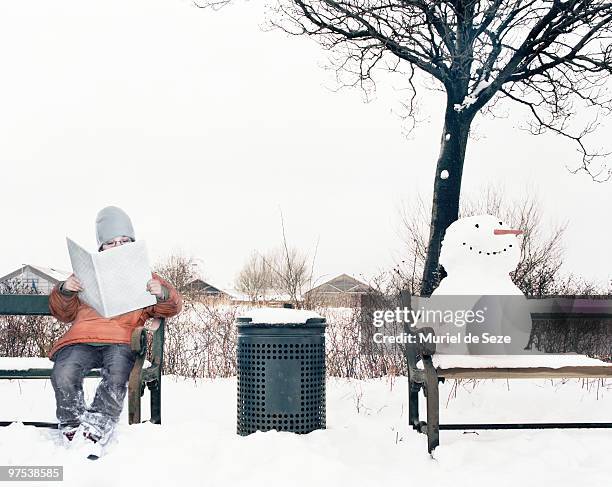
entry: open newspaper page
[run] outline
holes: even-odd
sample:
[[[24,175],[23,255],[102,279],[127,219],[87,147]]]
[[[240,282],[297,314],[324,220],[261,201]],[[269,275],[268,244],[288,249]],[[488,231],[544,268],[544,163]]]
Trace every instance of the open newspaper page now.
[[[82,284],[84,290],[79,293],[79,299],[95,309],[99,314],[103,314],[104,306],[100,289],[96,274],[93,255],[69,238],[67,238],[67,244],[73,272]]]
[[[156,304],[156,297],[147,291],[147,283],[152,277],[144,240],[123,245],[106,250],[95,255],[94,260],[104,304],[105,317],[117,316],[124,313]]]
[[[140,241],[116,247],[94,254],[90,254],[82,248],[77,246],[82,251],[88,254],[91,259],[92,267],[83,266],[83,280],[72,263],[73,268],[85,291],[81,293],[82,299],[96,310],[100,315],[108,318],[156,304],[156,298],[146,290],[147,283],[152,277],[144,241]],[[99,297],[97,301],[85,295],[88,291],[87,287],[90,283],[93,289],[98,289]],[[79,260],[87,260],[82,256]]]

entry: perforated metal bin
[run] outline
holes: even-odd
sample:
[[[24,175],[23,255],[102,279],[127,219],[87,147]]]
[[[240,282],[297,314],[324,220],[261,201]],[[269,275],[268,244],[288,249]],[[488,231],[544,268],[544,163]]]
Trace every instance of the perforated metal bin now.
[[[279,324],[253,323],[251,318],[237,318],[238,334],[237,359],[238,369],[237,431],[239,435],[245,436],[257,431],[277,430],[298,433],[308,433],[317,429],[324,429],[326,424],[325,379],[325,318],[308,318],[304,323],[287,323]]]

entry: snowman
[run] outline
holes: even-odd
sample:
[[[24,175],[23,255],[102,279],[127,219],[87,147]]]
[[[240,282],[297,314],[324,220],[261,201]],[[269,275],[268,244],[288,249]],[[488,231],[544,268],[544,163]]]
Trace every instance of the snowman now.
[[[522,234],[522,230],[512,229],[500,218],[490,215],[478,215],[459,219],[451,224],[446,231],[442,244],[440,263],[447,273],[431,296],[435,299],[440,296],[465,296],[453,300],[452,304],[462,309],[486,309],[486,324],[480,328],[474,324],[462,329],[463,333],[474,331],[481,332],[486,331],[495,336],[511,335],[512,344],[494,347],[489,344],[469,345],[469,354],[521,353],[529,339],[531,327],[531,318],[527,305],[527,301],[520,289],[513,283],[509,274],[515,270],[520,260],[520,244],[516,236]]]

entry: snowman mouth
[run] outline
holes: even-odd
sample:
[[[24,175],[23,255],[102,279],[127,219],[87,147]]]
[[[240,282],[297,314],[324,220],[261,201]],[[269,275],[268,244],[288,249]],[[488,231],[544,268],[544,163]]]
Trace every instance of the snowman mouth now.
[[[489,251],[476,249],[474,246],[469,246],[466,241],[462,244],[470,249],[469,250],[479,254],[480,255],[500,255],[508,251],[508,249],[513,247],[513,245],[509,244],[501,250],[494,251],[490,250]]]

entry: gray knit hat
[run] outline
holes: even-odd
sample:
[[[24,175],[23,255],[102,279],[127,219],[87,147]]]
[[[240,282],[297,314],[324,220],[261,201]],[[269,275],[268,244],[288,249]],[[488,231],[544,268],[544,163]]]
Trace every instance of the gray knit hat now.
[[[99,250],[103,243],[118,237],[125,236],[135,240],[135,235],[132,223],[129,217],[121,208],[114,206],[109,206],[100,210],[96,218],[96,235]]]

